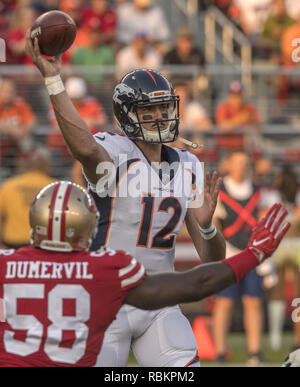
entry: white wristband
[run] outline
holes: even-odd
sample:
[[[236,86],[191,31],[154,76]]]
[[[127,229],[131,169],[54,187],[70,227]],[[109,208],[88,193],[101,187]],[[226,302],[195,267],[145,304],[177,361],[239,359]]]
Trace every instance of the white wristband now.
[[[203,239],[208,240],[214,238],[217,233],[217,229],[215,225],[212,223],[210,227],[206,229],[204,228],[202,228],[198,225],[199,230]]]
[[[50,96],[59,94],[65,90],[65,88],[60,76],[60,74],[55,75],[57,76],[47,77],[45,79],[45,84],[47,89]]]

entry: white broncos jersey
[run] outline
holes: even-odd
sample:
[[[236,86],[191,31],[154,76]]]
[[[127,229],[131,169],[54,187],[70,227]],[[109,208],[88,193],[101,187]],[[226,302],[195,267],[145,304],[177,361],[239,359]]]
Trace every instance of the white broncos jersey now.
[[[94,137],[99,144],[106,149],[112,160],[115,168],[110,174],[110,183],[105,185],[101,180],[95,185],[89,184],[89,189],[95,200],[100,214],[99,228],[91,249],[96,251],[102,244],[114,249],[126,250],[142,263],[148,272],[167,271],[174,271],[174,261],[176,237],[182,227],[186,214],[188,206],[191,206],[192,190],[192,184],[196,184],[197,190],[200,196],[203,191],[203,166],[195,156],[188,152],[162,145],[162,162],[158,168],[152,165],[136,143],[124,136],[107,133],[97,133]],[[105,165],[99,164],[97,172],[104,173]]]

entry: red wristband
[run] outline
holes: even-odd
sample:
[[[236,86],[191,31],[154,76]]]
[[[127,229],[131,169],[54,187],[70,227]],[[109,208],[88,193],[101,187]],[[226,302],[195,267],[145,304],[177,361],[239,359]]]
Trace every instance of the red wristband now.
[[[234,256],[222,261],[226,263],[231,267],[234,272],[236,279],[237,283],[239,281],[251,271],[259,264],[259,262],[256,256],[252,253],[250,249],[246,249],[241,252],[241,253],[234,255]]]

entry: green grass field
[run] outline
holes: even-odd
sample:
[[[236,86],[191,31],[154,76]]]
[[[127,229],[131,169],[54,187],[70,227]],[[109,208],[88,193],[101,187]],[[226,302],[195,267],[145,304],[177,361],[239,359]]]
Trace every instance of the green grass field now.
[[[248,357],[247,349],[246,344],[246,336],[242,333],[231,333],[228,338],[228,344],[232,352],[232,356],[228,362],[223,365],[217,364],[211,361],[207,361],[201,360],[201,367],[222,366],[227,366],[231,367],[240,366],[246,366]],[[277,352],[271,351],[268,340],[268,336],[264,333],[262,340],[262,352],[267,361],[265,366],[269,366],[278,367],[283,363],[285,358],[291,350],[293,346],[293,336],[292,332],[288,332],[283,334],[283,342],[282,349]],[[138,366],[138,365],[132,353],[131,353],[129,361],[128,366]]]

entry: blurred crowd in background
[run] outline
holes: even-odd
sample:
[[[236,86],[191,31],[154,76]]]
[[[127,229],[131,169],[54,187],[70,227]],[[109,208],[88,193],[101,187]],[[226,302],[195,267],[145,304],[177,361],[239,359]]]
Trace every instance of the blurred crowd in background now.
[[[49,100],[31,61],[25,51],[25,32],[41,13],[54,9],[69,13],[77,23],[77,37],[71,48],[62,57],[64,79],[68,79],[67,89],[83,118],[87,119],[91,130],[114,129],[111,102],[111,94],[114,84],[126,73],[135,68],[151,68],[165,73],[173,83],[181,98],[181,134],[197,142],[205,142],[206,146],[201,154],[203,159],[215,162],[224,154],[223,149],[246,147],[255,159],[265,156],[289,162],[300,159],[300,153],[292,140],[299,126],[299,93],[300,75],[297,71],[298,62],[293,62],[293,40],[300,35],[300,11],[297,2],[286,0],[253,0],[246,2],[235,0],[168,1],[148,0],[48,0],[44,1],[22,0],[2,1],[0,3],[0,37],[6,41],[6,62],[0,63],[0,111],[1,161],[5,169],[0,178],[14,168],[14,158],[31,148],[36,140],[43,142],[68,164],[69,158],[56,126],[55,120],[49,108]],[[263,69],[252,73],[250,82],[241,68],[216,56],[213,63],[206,51],[211,32],[206,31],[207,19],[203,20],[203,15],[208,15],[211,9],[218,10],[226,20],[222,32],[218,25],[213,28],[214,39],[225,33],[228,25],[243,34],[251,46],[252,65],[254,69]],[[180,9],[176,15],[172,9],[192,2],[197,13],[189,14]],[[232,56],[242,56],[236,40],[232,40]],[[282,144],[280,135],[289,135]],[[272,174],[272,168],[267,173]]]
[[[116,131],[111,106],[112,91],[115,84],[126,73],[137,68],[151,68],[167,75],[180,98],[180,135],[195,142],[204,144],[204,148],[195,150],[186,147],[206,163],[208,170],[217,169],[223,177],[230,175],[232,168],[231,157],[236,150],[247,156],[247,178],[261,190],[261,212],[274,200],[284,201],[290,209],[290,217],[293,224],[292,232],[272,266],[274,276],[265,281],[269,299],[275,306],[270,312],[276,322],[271,328],[273,349],[277,349],[281,346],[280,336],[289,300],[300,296],[299,266],[300,262],[300,193],[299,189],[300,157],[300,66],[294,51],[300,43],[300,2],[292,0],[96,0],[0,0],[0,37],[6,42],[6,62],[0,63],[0,181],[2,185],[0,189],[0,243],[2,247],[17,246],[26,243],[23,231],[16,237],[16,230],[27,230],[26,219],[18,225],[9,221],[23,210],[15,205],[15,193],[19,188],[26,197],[23,208],[25,212],[32,196],[45,184],[53,178],[70,179],[84,186],[80,164],[74,162],[60,134],[52,108],[41,78],[25,51],[25,33],[40,14],[55,9],[68,13],[77,23],[77,35],[74,44],[62,57],[63,75],[66,89],[76,108],[93,133],[106,130]],[[229,58],[244,58],[239,39],[235,39],[240,33],[251,51],[251,68],[244,68]],[[300,332],[295,330],[295,345],[300,347]],[[213,16],[220,23],[208,30]],[[216,54],[212,57],[208,52],[214,41]],[[217,41],[223,42],[228,54],[224,54]],[[187,238],[184,229],[181,238]],[[22,181],[14,180],[15,174]],[[182,147],[180,143],[170,145]],[[296,46],[293,41],[298,38]]]

